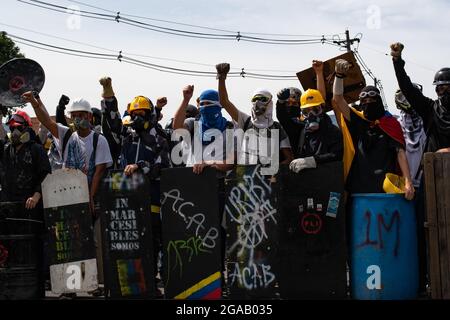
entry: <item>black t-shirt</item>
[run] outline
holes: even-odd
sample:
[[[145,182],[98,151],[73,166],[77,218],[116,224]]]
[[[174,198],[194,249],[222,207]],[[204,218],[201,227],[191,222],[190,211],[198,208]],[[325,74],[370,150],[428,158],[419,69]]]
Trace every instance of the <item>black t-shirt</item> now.
[[[371,127],[369,122],[367,122],[351,111],[350,114],[350,121],[346,121],[348,127],[352,138],[355,150],[355,154],[347,181],[347,190],[351,193],[384,193],[383,188],[383,182],[387,172],[397,172],[397,154],[399,149],[404,149],[403,145],[392,138],[377,126]]]

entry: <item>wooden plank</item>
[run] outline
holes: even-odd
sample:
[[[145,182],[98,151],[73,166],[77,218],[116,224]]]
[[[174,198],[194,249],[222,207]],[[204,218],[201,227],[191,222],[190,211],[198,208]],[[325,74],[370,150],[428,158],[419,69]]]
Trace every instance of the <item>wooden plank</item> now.
[[[445,245],[445,252],[441,252],[441,254],[445,254],[450,261],[450,155],[448,154],[442,154],[443,169],[442,173],[443,185],[443,189],[440,198],[443,203],[443,207],[444,211],[442,213],[445,218],[445,232],[447,241]],[[450,299],[450,262],[446,270],[443,270],[442,277],[442,281],[445,285],[446,290],[443,294],[443,299]]]
[[[439,231],[437,227],[436,189],[435,182],[434,157],[434,153],[426,153],[424,157],[425,192],[426,202],[426,212],[427,226],[426,231],[428,234],[429,268],[432,299],[440,299],[442,296],[440,279],[441,275],[440,270],[440,263],[438,246],[439,244]]]
[[[442,298],[450,294],[449,290],[450,290],[448,281],[444,281],[446,277],[446,273],[448,273],[449,267],[448,242],[446,230],[447,224],[445,213],[445,204],[443,192],[446,181],[444,177],[444,171],[442,156],[441,154],[437,154],[434,162],[435,166],[436,191],[437,207],[437,218],[439,233],[439,252],[440,260],[441,282]]]

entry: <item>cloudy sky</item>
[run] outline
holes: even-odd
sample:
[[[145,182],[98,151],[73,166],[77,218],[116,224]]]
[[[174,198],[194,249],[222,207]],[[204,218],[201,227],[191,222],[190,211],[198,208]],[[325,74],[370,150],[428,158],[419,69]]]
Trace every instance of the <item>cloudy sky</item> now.
[[[390,43],[398,41],[405,43],[404,57],[407,62],[407,71],[413,80],[424,85],[424,94],[435,98],[432,82],[434,74],[439,68],[450,65],[450,45],[448,40],[450,0],[382,0],[369,2],[352,0],[333,0],[329,1],[307,0],[195,0],[187,1],[175,0],[155,1],[133,0],[128,1],[110,0],[90,0],[70,1],[42,0],[57,5],[108,14],[104,9],[114,12],[219,29],[253,33],[298,35],[292,38],[309,39],[309,35],[324,35],[342,34],[348,28],[352,37],[362,34],[359,52],[372,71],[382,82],[390,110],[396,114],[392,99],[397,85],[390,57],[385,54],[389,52]],[[0,30],[29,39],[58,46],[109,54],[117,54],[121,49],[124,53],[135,54],[134,58],[169,67],[214,72],[216,63],[228,61],[235,72],[243,68],[259,73],[283,75],[291,75],[310,66],[313,59],[326,60],[342,53],[338,47],[325,44],[291,45],[276,45],[245,42],[199,39],[159,33],[115,22],[94,19],[50,11],[15,0],[1,0]],[[20,44],[22,52],[42,65],[46,74],[46,82],[41,95],[52,115],[60,96],[63,92],[71,98],[84,97],[94,106],[99,106],[101,89],[98,80],[102,75],[112,76],[115,91],[122,111],[135,95],[146,95],[154,101],[160,96],[168,96],[168,104],[164,113],[166,121],[172,116],[181,101],[183,86],[190,84],[195,85],[196,95],[205,89],[218,87],[215,78],[195,77],[162,72],[119,62],[70,56],[41,50]],[[268,88],[275,96],[277,91],[286,86],[301,86],[297,80],[270,81],[245,78],[233,78],[228,81],[230,99],[240,108],[249,113],[251,95],[256,88]],[[219,32],[142,18],[135,19],[161,26],[199,32]],[[78,43],[66,41],[61,38],[69,39]],[[373,81],[367,77],[368,83]]]

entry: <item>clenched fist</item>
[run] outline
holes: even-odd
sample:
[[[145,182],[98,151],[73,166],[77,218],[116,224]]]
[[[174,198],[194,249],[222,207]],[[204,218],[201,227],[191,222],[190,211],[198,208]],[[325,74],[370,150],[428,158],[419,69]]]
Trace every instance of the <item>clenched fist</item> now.
[[[313,68],[317,75],[317,73],[322,73],[323,71],[323,66],[324,66],[322,61],[317,60],[313,60],[312,65]]]
[[[343,59],[337,59],[335,63],[335,71],[337,76],[344,77],[347,73],[351,66],[350,63]]]
[[[217,75],[217,79],[225,80],[230,70],[230,64],[228,63],[221,63],[216,65]]]
[[[398,59],[401,58],[401,55],[404,48],[404,45],[402,43],[396,42],[398,43],[391,44],[390,49],[391,47],[391,56],[395,57],[394,58],[394,59]]]
[[[183,89],[183,98],[188,101],[192,98],[194,90],[194,86],[193,85],[189,85],[184,88]]]
[[[166,104],[167,106],[167,97],[161,97],[157,99],[156,106],[158,108],[163,108]]]
[[[114,96],[115,95],[113,90],[112,87],[112,79],[109,77],[104,77],[100,79],[99,82],[103,87],[103,91],[102,96],[104,98],[109,98]]]

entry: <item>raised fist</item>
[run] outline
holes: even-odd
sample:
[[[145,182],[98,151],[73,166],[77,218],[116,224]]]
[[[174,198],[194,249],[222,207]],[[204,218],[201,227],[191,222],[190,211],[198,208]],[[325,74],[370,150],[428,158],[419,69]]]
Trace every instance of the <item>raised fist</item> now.
[[[221,63],[216,65],[217,75],[217,79],[220,79],[225,80],[230,70],[230,64],[228,63]]]
[[[277,93],[277,95],[278,101],[282,102],[286,102],[289,99],[290,95],[290,88],[285,88],[281,90]]]
[[[192,98],[194,90],[194,86],[193,85],[189,85],[184,88],[183,89],[183,98],[187,100],[190,100]]]
[[[336,74],[341,76],[345,76],[350,68],[350,63],[343,59],[337,59],[335,63],[335,70]]]
[[[403,50],[404,49],[404,45],[398,42],[397,43],[391,44],[390,49],[391,47],[391,56],[393,56],[395,58],[400,58]]]
[[[64,108],[70,101],[70,98],[63,94],[62,93],[62,97],[61,95],[58,105],[59,106],[60,106]]]
[[[166,104],[167,106],[167,97],[161,97],[157,99],[156,106],[158,108],[163,108]]]
[[[316,73],[322,73],[323,71],[323,62],[318,60],[313,60],[312,65],[313,68]]]
[[[112,79],[109,77],[104,77],[100,79],[99,82],[103,87],[103,91],[102,96],[103,98],[107,98],[115,96],[114,92],[112,88]]]

